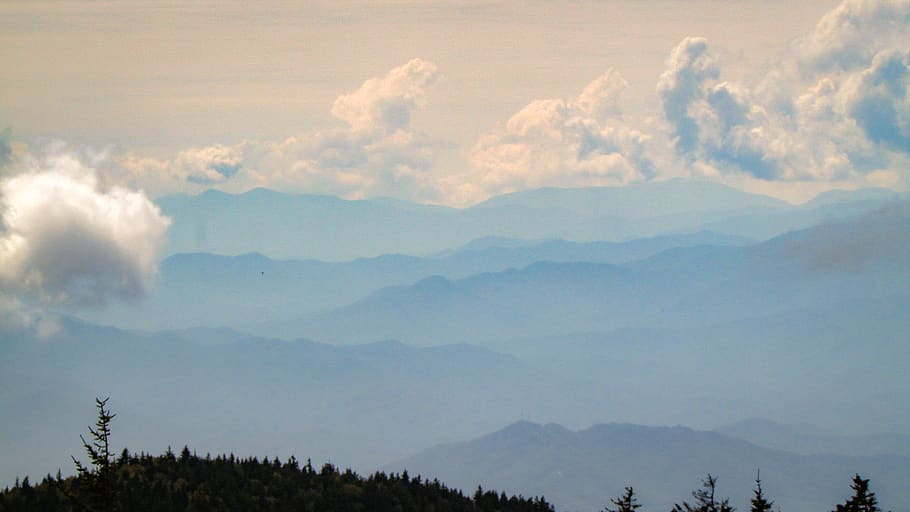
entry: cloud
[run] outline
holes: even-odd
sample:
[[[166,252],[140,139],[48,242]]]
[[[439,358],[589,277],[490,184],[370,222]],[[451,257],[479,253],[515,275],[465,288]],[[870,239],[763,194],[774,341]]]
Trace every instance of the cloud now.
[[[9,164],[12,158],[12,149],[10,141],[11,135],[11,130],[7,128],[0,132],[0,168],[1,168]]]
[[[183,150],[171,161],[125,154],[103,173],[114,182],[125,182],[159,193],[202,189],[212,186],[237,191],[258,187],[279,188],[357,198],[374,195],[395,195],[419,199],[435,193],[429,174],[439,144],[412,129],[410,123],[412,114],[425,104],[427,92],[439,75],[434,63],[418,59],[414,59],[379,77],[368,79],[355,91],[339,96],[330,111],[345,127],[299,134],[277,141],[248,141],[232,146],[217,145]]]
[[[35,168],[6,179],[0,185],[0,288],[7,301],[18,297],[40,302],[73,306],[97,306],[112,298],[129,300],[141,296],[156,271],[158,251],[164,240],[169,221],[145,195],[118,186],[102,189],[94,170],[86,167],[73,155],[54,155],[47,158]]]
[[[709,79],[715,79],[720,75],[716,61],[708,52],[708,44],[706,39],[697,37],[687,37],[673,49],[667,63],[667,69],[661,74],[657,86],[657,92],[662,104],[664,116],[672,127],[677,149],[684,154],[694,150],[699,138],[699,127],[689,111],[692,103],[704,97],[704,84]]]
[[[795,75],[786,83],[785,72],[790,65],[785,63],[770,72],[755,91],[740,83],[720,80],[720,69],[705,39],[687,37],[671,53],[666,71],[662,74],[657,88],[663,108],[663,119],[682,164],[694,173],[717,178],[739,175],[762,181],[863,183],[900,181],[897,165],[910,148],[910,105],[907,94],[907,54],[894,50],[885,50],[873,56],[865,68],[851,60],[850,71],[841,67],[806,80]],[[843,5],[834,11],[845,10]]]
[[[843,110],[856,121],[870,141],[903,153],[910,153],[910,96],[908,92],[910,73],[908,69],[908,53],[895,50],[885,50],[875,56],[870,67],[851,77],[840,92],[840,99],[843,103]]]
[[[781,156],[788,143],[774,116],[766,107],[756,102],[751,92],[744,86],[730,82],[715,83],[720,77],[720,67],[705,38],[689,37],[682,40],[672,51],[667,61],[667,69],[661,74],[657,86],[657,92],[661,102],[663,115],[676,151],[684,164],[703,174],[715,175],[727,172],[744,172],[759,179],[777,179],[782,177]]]
[[[576,186],[613,185],[642,180],[654,174],[654,165],[645,153],[650,136],[644,132],[631,127],[623,117],[619,104],[620,94],[628,84],[618,72],[609,70],[586,86],[576,98],[535,100],[514,114],[502,128],[481,138],[470,153],[472,171],[466,175],[453,177],[443,181],[443,188],[449,191],[449,201],[456,203],[471,202],[494,195],[522,189],[546,186]]]
[[[910,0],[846,0],[827,14],[756,82],[745,83],[722,75],[722,65],[706,38],[688,37],[672,48],[655,87],[656,116],[637,116],[623,110],[622,92],[628,85],[619,73],[608,69],[571,98],[542,98],[531,101],[500,124],[482,134],[467,152],[467,166],[439,169],[440,153],[452,154],[451,147],[413,129],[412,118],[424,106],[440,72],[434,64],[417,58],[365,81],[354,90],[338,96],[330,107],[338,126],[273,140],[185,149],[170,159],[115,154],[97,167],[102,184],[124,184],[157,195],[173,192],[197,192],[213,186],[232,193],[262,187],[356,198],[384,196],[462,206],[498,194],[535,187],[616,185],[670,176],[707,177],[762,191],[773,190],[772,184],[801,184],[804,190],[822,190],[828,186],[908,186],[910,179],[905,169],[910,163],[910,107],[907,94]]]
[[[384,76],[367,80],[354,92],[338,97],[332,106],[331,113],[336,117],[348,123],[353,131],[390,133],[407,128],[413,111],[424,103],[427,88],[434,83],[438,75],[437,67],[433,63],[418,59],[413,59],[404,65],[393,69]]]
[[[209,185],[223,182],[237,174],[241,170],[243,155],[239,148],[219,145],[202,148],[185,150],[179,153],[175,161],[175,165],[187,178],[189,182],[204,185]]]
[[[910,37],[907,27],[910,22],[910,0],[845,0],[821,19],[811,33],[795,42],[799,67],[806,73],[827,73],[843,70],[851,70],[866,66],[875,54],[884,49],[896,47],[906,47]]]
[[[63,327],[57,315],[45,311],[40,308],[24,304],[17,297],[5,296],[0,292],[0,335],[7,336],[12,336],[23,333],[29,333],[35,335],[40,339],[47,338],[61,331]]]

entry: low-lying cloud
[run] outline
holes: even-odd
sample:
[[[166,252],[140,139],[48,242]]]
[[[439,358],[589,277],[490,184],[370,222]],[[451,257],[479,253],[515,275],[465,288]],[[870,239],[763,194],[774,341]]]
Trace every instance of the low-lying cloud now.
[[[86,167],[75,157],[66,154],[48,157],[33,168],[7,178],[0,183],[0,280],[0,292],[7,307],[22,298],[31,303],[60,304],[79,307],[100,305],[111,299],[130,300],[140,297],[156,273],[159,250],[164,241],[169,221],[144,194],[116,186],[102,188],[94,170]]]

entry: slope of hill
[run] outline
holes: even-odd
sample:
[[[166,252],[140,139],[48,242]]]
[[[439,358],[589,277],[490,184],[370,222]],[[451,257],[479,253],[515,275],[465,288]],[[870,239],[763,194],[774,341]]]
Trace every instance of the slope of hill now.
[[[0,422],[0,437],[6,443],[0,463],[0,484],[11,484],[17,474],[41,475],[71,466],[67,455],[81,452],[78,434],[93,421],[85,408],[95,396],[110,396],[118,406],[118,445],[151,452],[190,443],[202,452],[251,454],[306,453],[318,462],[332,457],[333,462],[367,470],[423,447],[479,434],[529,412],[567,421],[591,422],[608,407],[596,390],[577,389],[567,380],[552,377],[510,356],[463,344],[420,349],[389,340],[360,346],[339,347],[302,340],[291,342],[254,338],[213,345],[211,332],[133,333],[63,319],[59,331],[43,338],[30,331],[0,332],[0,408],[6,421]]]
[[[690,491],[699,486],[699,478],[710,472],[719,478],[719,496],[729,496],[736,509],[747,510],[756,473],[760,468],[764,492],[783,510],[830,510],[848,494],[850,478],[857,472],[870,479],[884,509],[904,509],[910,505],[904,486],[910,475],[910,459],[899,457],[804,456],[760,447],[713,432],[696,431],[683,427],[648,427],[626,424],[603,424],[575,432],[560,426],[518,422],[494,433],[466,442],[438,446],[386,467],[440,478],[453,485],[469,489],[478,485],[498,487],[509,492],[546,496],[560,510],[600,510],[607,504],[610,497],[620,495],[624,486],[633,485],[645,510],[669,510],[673,504],[690,499]]]
[[[868,435],[843,435],[807,424],[794,425],[777,423],[769,420],[758,418],[751,418],[716,428],[715,431],[731,437],[742,439],[755,445],[805,454],[880,455],[899,455],[910,458],[910,435],[895,433],[887,433]]]
[[[621,409],[612,411],[614,419],[649,424],[681,423],[707,429],[754,415],[783,419],[789,422],[820,422],[835,430],[865,434],[884,432],[910,432],[910,415],[903,402],[906,383],[902,370],[910,361],[910,353],[905,334],[910,331],[910,315],[906,315],[910,294],[869,301],[861,300],[696,328],[633,328],[599,333],[567,334],[496,341],[492,346],[495,350],[516,355],[526,362],[555,374],[586,380],[584,386],[604,390]],[[906,453],[893,444],[887,450],[863,453]],[[771,447],[792,448],[772,443]]]
[[[147,512],[183,510],[218,510],[226,512],[260,510],[335,510],[339,511],[412,512],[435,510],[458,512],[553,512],[552,506],[540,498],[507,497],[493,491],[469,497],[436,481],[413,478],[407,475],[376,473],[364,478],[349,470],[343,472],[328,463],[317,470],[309,463],[302,465],[293,457],[282,463],[278,458],[237,458],[233,455],[202,458],[185,448],[178,456],[170,451],[160,456],[123,452],[111,466],[111,482],[104,493],[92,488],[89,475],[62,479],[48,477],[36,485],[35,481],[0,491],[0,510],[7,512],[52,512],[84,509]]]

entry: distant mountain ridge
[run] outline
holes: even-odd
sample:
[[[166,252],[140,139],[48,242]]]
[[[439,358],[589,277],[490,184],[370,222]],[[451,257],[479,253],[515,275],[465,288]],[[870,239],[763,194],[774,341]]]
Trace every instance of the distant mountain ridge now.
[[[162,262],[157,281],[147,297],[135,304],[114,304],[104,310],[81,312],[82,316],[95,323],[114,323],[129,328],[156,329],[210,325],[213,320],[234,328],[255,332],[258,326],[274,321],[285,322],[303,315],[324,311],[354,302],[381,288],[397,285],[408,285],[427,277],[436,276],[458,279],[481,273],[524,267],[539,261],[623,263],[675,247],[710,244],[721,245],[742,245],[750,243],[749,239],[709,232],[672,235],[618,242],[595,242],[581,243],[558,240],[531,241],[495,238],[486,238],[438,255],[427,257],[388,255],[336,263],[314,260],[275,260],[258,253],[229,256],[201,253],[173,255]]]
[[[560,510],[597,510],[609,504],[609,498],[621,495],[624,486],[633,486],[645,510],[669,510],[673,504],[690,499],[690,493],[708,472],[719,478],[718,497],[728,497],[738,510],[748,510],[756,473],[760,468],[764,493],[783,510],[830,510],[848,494],[850,478],[857,472],[869,478],[883,508],[903,509],[910,505],[904,486],[910,475],[910,459],[903,457],[804,456],[760,447],[713,432],[698,431],[683,427],[649,427],[627,424],[601,424],[575,432],[556,424],[542,425],[523,421],[470,441],[437,446],[385,467],[394,471],[407,468],[410,473],[441,479],[466,489],[480,485],[528,495],[544,495]]]
[[[716,428],[715,431],[765,447],[810,455],[829,454],[854,455],[875,455],[886,454],[910,457],[910,435],[897,433],[883,433],[868,435],[842,435],[810,425],[795,425],[781,424],[761,418],[753,418]]]
[[[388,254],[433,254],[488,236],[528,239],[558,238],[577,241],[617,240],[709,230],[752,238],[767,238],[789,230],[803,228],[830,218],[867,211],[893,198],[880,191],[857,191],[826,195],[815,203],[797,206],[766,196],[748,193],[715,182],[677,179],[618,187],[601,187],[578,189],[538,189],[499,196],[469,208],[459,209],[386,199],[346,200],[328,196],[280,193],[259,188],[242,194],[228,194],[212,190],[196,196],[178,195],[161,197],[156,202],[173,221],[165,254],[200,252],[235,255],[257,251],[274,258],[299,258],[337,261]],[[830,208],[850,204],[850,208]]]
[[[0,409],[9,421],[0,422],[0,438],[6,443],[0,463],[0,487],[11,484],[16,476],[40,476],[73,467],[68,456],[80,452],[79,434],[91,420],[91,402],[95,396],[110,396],[117,405],[116,444],[136,450],[159,451],[189,443],[202,453],[270,454],[304,453],[317,464],[327,460],[371,472],[380,464],[437,443],[477,435],[527,411],[586,422],[606,408],[595,390],[575,389],[572,383],[526,364],[513,356],[466,344],[419,348],[388,340],[357,346],[333,346],[307,340],[287,341],[252,337],[226,330],[191,330],[154,333],[124,331],[63,318],[54,334],[42,336],[30,328],[10,330],[0,326]],[[229,338],[217,344],[219,334]]]
[[[490,340],[553,333],[597,331],[627,327],[701,325],[764,315],[839,300],[904,294],[910,285],[910,209],[900,208],[894,211],[871,214],[789,233],[763,243],[744,247],[695,246],[669,249],[648,258],[620,265],[580,262],[565,263],[537,262],[521,269],[479,274],[459,280],[433,278],[408,286],[383,289],[355,303],[284,327],[315,338],[339,343],[392,337],[416,343]]]

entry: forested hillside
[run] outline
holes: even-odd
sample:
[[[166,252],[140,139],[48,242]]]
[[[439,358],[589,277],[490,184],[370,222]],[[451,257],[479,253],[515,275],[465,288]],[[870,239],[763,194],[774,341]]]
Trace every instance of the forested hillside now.
[[[406,472],[399,474],[375,473],[365,478],[349,470],[341,471],[329,463],[316,470],[309,462],[301,466],[294,457],[283,462],[278,459],[238,458],[234,456],[200,457],[185,448],[178,456],[169,451],[165,455],[130,454],[125,450],[111,466],[111,499],[109,503],[97,503],[96,494],[86,477],[61,478],[48,476],[35,486],[25,478],[11,489],[0,492],[0,511],[116,510],[136,512],[205,511],[397,511],[453,511],[551,512],[553,508],[542,498],[507,497],[497,492],[487,491],[469,497],[436,481],[425,481],[419,476],[412,478]]]
[[[65,511],[107,512],[120,511],[148,512],[167,511],[387,511],[556,512],[544,497],[527,498],[484,489],[479,484],[471,498],[465,496],[461,490],[449,488],[437,479],[411,478],[406,469],[396,473],[375,472],[365,479],[349,469],[342,471],[328,462],[317,471],[309,460],[301,467],[294,455],[284,462],[277,458],[236,457],[232,454],[200,457],[185,445],[178,457],[169,447],[164,455],[132,454],[125,447],[117,458],[111,448],[113,414],[107,407],[108,399],[95,399],[99,417],[94,427],[88,427],[89,439],[80,435],[89,463],[71,457],[78,475],[63,479],[59,470],[55,477],[49,474],[36,486],[26,477],[0,492],[0,512]],[[717,478],[708,473],[702,482],[702,488],[692,492],[694,506],[685,501],[673,504],[673,512],[735,512],[729,500],[716,493]],[[868,481],[856,474],[853,479],[854,496],[836,507],[836,512],[881,512]],[[633,512],[641,506],[632,487],[626,487],[623,495],[607,500],[618,508],[608,508],[603,512]],[[768,512],[773,504],[764,494],[757,473],[751,512]],[[586,472],[602,477],[619,470],[625,479],[634,478],[635,471],[623,471],[615,463],[607,471],[588,463]],[[535,438],[551,437],[553,426],[548,434],[527,424],[512,426]],[[460,453],[478,462],[482,474],[485,456],[463,446]],[[553,461],[532,454],[533,465],[546,471],[554,466]],[[512,442],[500,440],[484,451],[492,453]],[[559,446],[559,452],[578,452],[573,447]],[[566,474],[574,480],[586,480],[578,475]],[[572,510],[584,510],[592,507],[576,505]],[[472,465],[472,460],[462,461],[463,468]],[[758,459],[739,456],[738,460]]]

